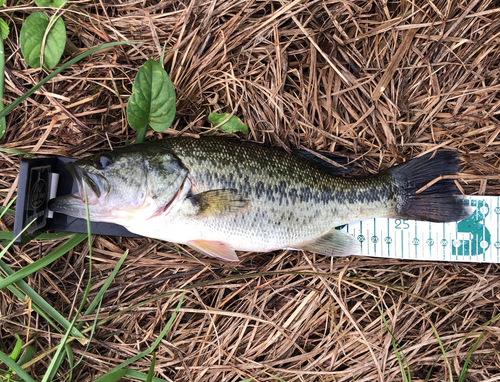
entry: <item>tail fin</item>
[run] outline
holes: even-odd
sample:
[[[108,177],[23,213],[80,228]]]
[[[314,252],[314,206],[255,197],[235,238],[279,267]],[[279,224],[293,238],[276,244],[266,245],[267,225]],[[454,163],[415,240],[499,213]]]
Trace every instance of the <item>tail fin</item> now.
[[[412,160],[407,163],[397,166],[388,170],[391,174],[396,185],[401,191],[396,208],[396,216],[400,218],[436,222],[450,222],[462,220],[469,216],[470,212],[464,203],[463,198],[452,179],[444,179],[439,181],[420,193],[415,193],[421,188],[439,176],[456,174],[460,170],[459,160],[460,156],[457,152],[445,151],[438,151],[431,159],[432,153]]]

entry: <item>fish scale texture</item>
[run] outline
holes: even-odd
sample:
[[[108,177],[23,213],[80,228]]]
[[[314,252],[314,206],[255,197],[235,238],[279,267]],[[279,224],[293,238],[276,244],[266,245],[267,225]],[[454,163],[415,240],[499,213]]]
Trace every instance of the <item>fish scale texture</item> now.
[[[204,192],[215,189],[235,189],[241,191],[249,201],[249,208],[242,214],[224,217],[215,216],[201,219],[190,216],[177,216],[177,224],[185,224],[186,229],[202,231],[203,238],[214,240],[241,242],[235,249],[258,250],[262,251],[297,246],[312,241],[340,225],[349,221],[392,213],[396,202],[389,176],[380,175],[368,178],[354,179],[335,177],[320,170],[312,163],[278,148],[273,148],[253,143],[214,138],[194,139],[188,137],[162,141],[166,148],[175,154],[188,170],[195,192]]]

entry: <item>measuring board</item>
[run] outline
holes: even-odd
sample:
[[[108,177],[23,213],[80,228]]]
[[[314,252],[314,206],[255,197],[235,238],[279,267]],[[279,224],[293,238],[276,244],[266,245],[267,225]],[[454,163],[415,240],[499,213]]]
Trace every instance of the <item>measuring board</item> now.
[[[358,255],[388,258],[459,262],[477,262],[500,263],[500,197],[494,196],[473,197],[469,196],[464,201],[473,211],[472,215],[463,221],[450,223],[433,223],[401,219],[378,218],[350,224],[341,229],[356,237],[361,244],[361,251]]]

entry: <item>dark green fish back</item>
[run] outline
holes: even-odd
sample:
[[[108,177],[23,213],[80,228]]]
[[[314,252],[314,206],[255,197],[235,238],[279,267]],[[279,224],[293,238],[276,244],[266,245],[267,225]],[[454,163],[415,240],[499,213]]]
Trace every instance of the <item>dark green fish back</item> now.
[[[243,215],[234,218],[234,224],[245,227],[248,239],[255,239],[259,235],[269,233],[269,243],[276,241],[276,237],[292,237],[290,245],[310,241],[328,232],[337,225],[369,216],[384,216],[395,209],[395,189],[388,173],[368,178],[355,179],[335,177],[324,172],[316,164],[296,155],[287,153],[283,149],[270,147],[248,142],[209,137],[200,139],[184,138],[165,140],[164,144],[170,151],[175,153],[188,170],[197,192],[203,192],[216,189],[231,189],[240,190],[251,202],[251,209]],[[229,224],[225,221],[220,224]]]

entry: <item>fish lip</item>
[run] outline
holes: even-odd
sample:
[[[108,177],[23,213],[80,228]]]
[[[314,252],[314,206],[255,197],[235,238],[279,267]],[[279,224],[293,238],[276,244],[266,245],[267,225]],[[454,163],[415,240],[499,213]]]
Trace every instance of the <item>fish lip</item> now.
[[[75,217],[85,218],[87,209],[86,205],[91,206],[102,205],[101,197],[102,193],[99,185],[102,186],[105,193],[108,185],[106,180],[98,175],[89,173],[85,168],[87,161],[81,159],[80,161],[70,162],[66,164],[66,168],[72,176],[77,186],[77,191],[73,194],[58,196],[49,201],[48,208],[55,212]]]
[[[99,186],[99,181],[96,175],[90,173],[83,168],[78,162],[83,163],[81,164],[85,165],[84,161],[73,162],[67,163],[66,167],[72,176],[77,185],[78,189],[77,193],[72,196],[79,198],[85,204],[85,190],[87,194],[87,200],[88,204],[94,204],[98,203],[101,196],[101,190]],[[84,185],[88,186],[84,190]]]
[[[71,194],[69,195],[59,196],[48,201],[48,209],[54,212],[77,217],[84,217],[83,213],[87,211],[85,209],[81,199],[75,195]]]

